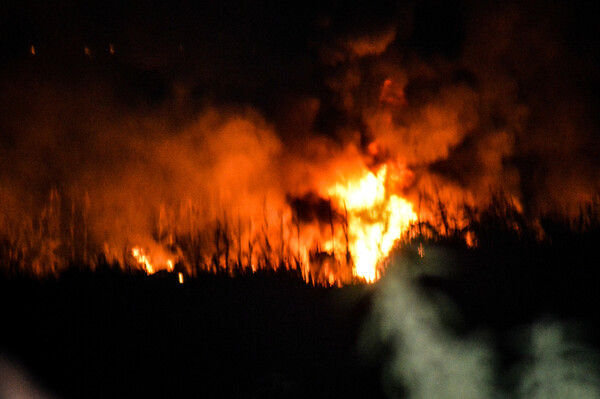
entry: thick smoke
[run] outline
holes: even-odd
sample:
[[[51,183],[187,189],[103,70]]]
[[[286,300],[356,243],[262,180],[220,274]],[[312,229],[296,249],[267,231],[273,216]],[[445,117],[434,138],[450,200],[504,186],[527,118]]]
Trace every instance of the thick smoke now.
[[[80,214],[89,213],[93,240],[118,248],[126,241],[149,240],[162,205],[181,209],[186,200],[205,213],[207,224],[224,214],[242,220],[262,218],[263,208],[272,208],[287,225],[293,222],[285,214],[291,200],[315,193],[322,196],[324,186],[360,170],[393,161],[411,177],[394,188],[421,208],[433,205],[421,200],[438,196],[448,203],[484,204],[492,190],[503,189],[530,215],[556,209],[572,212],[597,189],[597,47],[594,14],[583,5],[522,3],[511,4],[421,1],[405,5],[390,2],[320,2],[292,5],[233,1],[200,5],[186,2],[65,4],[62,8],[34,3],[6,6],[1,19],[0,138],[0,181],[6,213],[35,215],[44,207],[53,188],[60,194],[62,214],[66,218],[72,201]]]
[[[578,27],[581,9],[576,6],[556,5],[544,8],[534,2],[526,4],[439,4],[435,2],[418,2],[412,12],[398,13],[411,20],[385,21],[358,40],[349,32],[325,62],[337,60],[328,82],[334,109],[343,115],[348,125],[356,128],[367,143],[375,140],[385,157],[405,163],[416,172],[417,178],[407,194],[414,200],[421,193],[432,193],[437,185],[447,201],[466,201],[476,205],[488,200],[490,191],[502,189],[532,215],[553,210],[572,212],[597,189],[596,167],[589,168],[597,152],[597,101],[585,86],[595,87],[597,80],[597,59],[576,41],[586,41],[587,27]],[[394,41],[384,40],[389,37],[376,32],[392,32],[397,26],[413,26],[411,33],[396,36]],[[348,51],[348,43],[371,43],[364,48],[380,49],[386,45],[385,51],[361,52]]]
[[[517,365],[512,373],[514,378],[518,376],[517,397],[522,398],[537,398],[560,397],[592,398],[600,396],[600,359],[597,352],[584,343],[578,336],[584,336],[585,329],[572,323],[558,322],[554,320],[543,320],[532,325],[527,331],[529,347],[520,347],[526,358]]]
[[[7,186],[34,194],[33,200],[43,204],[52,188],[56,188],[65,201],[81,203],[86,197],[92,232],[99,241],[118,244],[150,235],[152,218],[161,204],[175,205],[188,200],[200,201],[209,221],[221,213],[235,211],[237,216],[248,218],[247,209],[260,209],[266,198],[282,202],[277,167],[281,144],[271,126],[255,111],[249,108],[231,110],[207,106],[193,119],[182,125],[169,123],[170,110],[159,108],[150,114],[117,108],[118,99],[104,87],[98,88],[87,86],[65,89],[59,86],[33,85],[24,89],[19,81],[10,88],[14,91],[20,90],[17,104],[7,104],[4,108],[12,118],[8,119],[9,143],[2,150],[2,162]]]
[[[380,344],[387,345],[392,353],[387,357],[382,382],[388,397],[402,397],[404,390],[409,398],[492,398],[495,390],[494,355],[485,337],[461,337],[448,326],[448,320],[457,317],[456,310],[448,299],[441,297],[436,298],[428,297],[428,293],[418,287],[416,277],[412,275],[412,265],[402,264],[395,267],[382,281],[376,293],[372,313],[363,333],[360,349],[366,354],[378,353]],[[434,258],[434,262],[427,261],[427,266],[435,267],[438,261],[445,262],[443,255],[427,250],[426,259]]]
[[[514,330],[504,343],[498,340],[506,334],[493,334],[489,331],[465,329],[459,306],[448,297],[422,284],[422,278],[448,278],[448,267],[452,268],[452,257],[441,249],[426,248],[424,258],[399,257],[375,290],[372,310],[362,332],[359,349],[368,358],[383,363],[382,383],[388,398],[440,399],[445,398],[597,398],[600,394],[600,360],[596,349],[584,340],[587,331],[585,325],[548,318]],[[496,348],[506,348],[512,346],[513,359],[509,361],[507,356],[496,352]]]

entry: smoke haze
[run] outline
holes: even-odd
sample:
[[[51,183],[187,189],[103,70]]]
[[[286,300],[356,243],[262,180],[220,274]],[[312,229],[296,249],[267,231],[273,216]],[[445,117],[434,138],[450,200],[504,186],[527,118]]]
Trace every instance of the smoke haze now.
[[[55,5],[30,2],[2,6],[0,57],[0,182],[11,212],[33,213],[44,205],[52,188],[57,188],[67,200],[82,203],[89,197],[93,233],[98,244],[114,241],[116,247],[140,235],[150,236],[152,219],[162,204],[180,204],[193,198],[213,218],[225,212],[246,220],[267,206],[285,214],[291,198],[323,193],[323,186],[358,169],[392,161],[406,169],[406,179],[394,189],[413,203],[437,195],[450,204],[483,204],[492,190],[502,189],[529,215],[556,210],[572,213],[598,189],[598,72],[596,12],[583,3],[560,2],[549,6],[537,1],[501,3],[419,1],[403,4],[392,2],[310,2],[291,6],[266,2],[210,2],[200,5],[183,2],[158,2],[152,6],[136,2],[93,2],[84,6],[66,1]]]
[[[597,349],[584,339],[590,330],[590,325],[546,317],[518,327],[512,326],[510,334],[503,334],[489,328],[466,328],[460,306],[449,297],[423,284],[423,278],[451,279],[454,258],[442,248],[426,247],[424,257],[397,256],[387,274],[377,285],[371,312],[363,327],[359,347],[366,359],[383,363],[381,381],[388,398],[562,398],[566,397],[593,398],[600,396],[600,360]],[[505,355],[512,351],[512,358]],[[503,354],[497,348],[504,348]]]

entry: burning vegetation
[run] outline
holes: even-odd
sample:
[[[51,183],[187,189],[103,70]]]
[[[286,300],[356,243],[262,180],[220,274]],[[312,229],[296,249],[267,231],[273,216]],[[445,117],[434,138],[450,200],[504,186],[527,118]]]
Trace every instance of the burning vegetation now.
[[[573,220],[587,204],[594,204],[598,181],[596,100],[583,88],[596,81],[596,62],[579,45],[586,32],[567,17],[580,16],[577,6],[565,14],[559,4],[549,9],[534,26],[528,23],[529,6],[461,5],[383,3],[377,7],[361,2],[341,7],[328,4],[298,5],[283,13],[276,7],[253,8],[237,3],[238,14],[225,13],[218,4],[190,14],[177,7],[135,9],[107,4],[110,11],[71,33],[89,32],[76,40],[53,25],[82,10],[65,9],[65,16],[44,24],[45,13],[33,10],[27,22],[8,25],[5,37],[17,37],[14,43],[4,43],[0,104],[0,185],[2,268],[7,274],[56,275],[73,264],[94,269],[108,264],[152,274],[162,270],[193,276],[203,272],[234,274],[267,270],[287,270],[316,285],[343,285],[358,281],[374,282],[382,276],[390,250],[417,237],[458,236],[471,247],[486,240],[477,218],[500,191],[508,205],[543,237],[547,232],[540,227],[545,214],[560,213]],[[257,18],[265,32],[257,32],[244,15]],[[215,22],[227,19],[230,30]],[[350,15],[363,15],[359,22]]]
[[[529,242],[533,245],[546,245],[565,238],[557,234],[576,234],[593,240],[600,222],[600,206],[597,197],[581,207],[579,215],[571,219],[548,215],[530,222],[524,218],[517,204],[501,192],[494,194],[488,206],[480,209],[463,204],[460,220],[449,214],[445,204],[438,198],[430,204],[436,207],[433,221],[419,218],[413,205],[405,199],[385,191],[390,185],[387,164],[374,172],[367,170],[362,175],[344,180],[323,189],[323,197],[313,193],[287,200],[287,208],[274,212],[263,205],[258,220],[240,216],[232,217],[226,213],[207,222],[205,213],[196,202],[189,200],[176,207],[161,205],[154,215],[150,237],[135,242],[146,241],[144,246],[127,244],[120,248],[98,241],[92,230],[94,222],[90,215],[91,199],[86,195],[81,202],[70,201],[65,204],[57,190],[52,190],[47,203],[37,218],[21,214],[17,205],[11,202],[6,190],[2,192],[2,207],[0,260],[3,274],[15,276],[55,277],[73,267],[100,271],[108,267],[151,275],[159,271],[176,273],[180,282],[187,276],[197,276],[203,273],[225,274],[231,276],[259,272],[288,272],[310,283],[328,286],[377,281],[384,273],[391,252],[397,253],[404,246],[417,245],[420,258],[425,256],[424,243],[450,241],[466,248],[501,248]]]
[[[453,238],[472,248],[489,239],[487,216],[502,212],[499,223],[508,223],[506,229],[518,235],[535,231],[536,240],[544,240],[548,234],[541,225],[544,216],[525,209],[509,178],[507,187],[488,185],[487,195],[478,187],[457,184],[434,171],[449,159],[448,151],[461,151],[459,142],[468,143],[467,130],[472,128],[472,90],[463,86],[451,93],[441,93],[441,103],[421,105],[404,93],[412,87],[401,77],[383,79],[364,118],[365,132],[356,131],[358,137],[338,143],[330,138],[313,136],[286,142],[254,108],[207,108],[190,124],[179,126],[143,116],[92,128],[94,152],[81,160],[82,171],[71,171],[64,158],[71,154],[61,147],[51,156],[68,183],[62,188],[53,187],[45,200],[13,186],[15,181],[5,177],[0,186],[0,234],[2,238],[0,261],[3,272],[9,275],[54,276],[71,267],[95,269],[113,267],[150,274],[162,271],[177,273],[179,281],[204,273],[234,275],[264,271],[282,271],[294,274],[308,283],[328,286],[377,281],[384,273],[391,250],[419,239],[419,255],[423,257],[422,240]],[[475,180],[499,183],[486,175],[501,165],[504,152],[510,153],[505,133],[493,134],[488,144],[494,145],[480,154],[484,174]],[[578,231],[586,230],[584,219],[597,223],[597,197],[588,195],[589,201],[579,201]],[[54,119],[44,129],[61,135],[62,124]],[[98,170],[93,160],[101,154],[116,164],[104,160]],[[52,108],[43,103],[36,105],[46,117]],[[132,131],[130,137],[122,138],[123,129]],[[86,116],[79,127],[88,130]],[[46,155],[47,145],[37,148]],[[304,115],[315,123],[316,115]]]
[[[233,275],[267,270],[288,271],[315,285],[343,285],[358,281],[374,282],[381,277],[392,248],[417,237],[458,236],[470,246],[483,242],[486,233],[474,228],[497,192],[528,225],[540,226],[545,214],[561,213],[574,221],[581,208],[594,203],[598,179],[597,100],[587,88],[597,83],[597,61],[587,47],[580,47],[587,30],[575,21],[586,13],[558,4],[539,15],[534,5],[466,4],[352,2],[344,6],[334,3],[255,7],[235,2],[235,8],[220,5],[163,7],[106,5],[107,11],[89,19],[79,19],[82,10],[68,8],[50,18],[44,10],[11,8],[6,17],[17,22],[3,26],[2,37],[15,37],[14,42],[2,41],[0,90],[0,225],[2,270],[9,274],[56,275],[73,264],[94,269],[112,265],[149,274],[164,270],[192,276],[205,272]],[[540,238],[548,233],[537,227]]]
[[[3,235],[2,262],[5,271],[11,274],[27,274],[38,276],[57,275],[72,264],[94,268],[109,264],[119,264],[126,269],[152,274],[160,270],[195,275],[204,272],[234,274],[264,270],[292,270],[305,280],[324,285],[347,284],[356,281],[373,282],[381,276],[383,261],[399,239],[407,237],[410,227],[418,219],[410,202],[387,190],[393,183],[387,165],[381,165],[375,172],[365,169],[357,175],[344,177],[338,182],[322,189],[322,195],[310,193],[300,197],[289,197],[285,208],[275,211],[268,209],[266,203],[258,210],[259,220],[239,215],[233,217],[226,212],[214,219],[209,218],[199,202],[189,200],[171,208],[163,203],[153,216],[150,237],[143,239],[145,246],[137,246],[138,241],[115,248],[107,242],[97,242],[89,233],[95,222],[90,219],[91,200],[87,193],[80,203],[72,199],[66,208],[57,189],[53,189],[39,217],[35,220],[28,215],[19,215],[18,210],[3,190],[2,207],[3,211],[2,230]]]

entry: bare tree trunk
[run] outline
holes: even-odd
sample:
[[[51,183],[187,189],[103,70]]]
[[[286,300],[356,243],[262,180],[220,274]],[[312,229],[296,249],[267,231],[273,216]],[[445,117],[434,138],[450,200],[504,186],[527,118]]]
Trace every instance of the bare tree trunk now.
[[[440,216],[445,230],[445,235],[448,236],[450,232],[448,219],[447,210],[445,206],[442,202],[439,193],[437,185],[435,187],[435,191],[437,203],[438,211],[440,212]]]
[[[46,260],[49,264],[51,273],[56,274],[60,260],[57,251],[60,245],[60,219],[61,217],[60,212],[61,208],[60,201],[60,196],[57,189],[53,188],[50,194],[50,202],[48,208],[46,228],[47,226],[45,241],[45,245],[47,245],[47,249],[46,253],[48,256]]]
[[[280,245],[281,243],[280,252],[279,267],[285,267],[284,259],[285,243],[284,235],[283,220],[283,215],[281,211],[278,212],[278,213],[280,228],[280,236],[281,240]]]
[[[249,219],[249,224],[248,243],[248,267],[252,270],[253,270],[252,263],[253,247],[252,236],[252,219]]]
[[[299,267],[301,266],[300,241],[300,220],[299,209],[296,209],[296,219],[297,239],[297,262],[296,266]]]
[[[76,243],[75,236],[75,201],[73,198],[72,200],[70,225],[69,228],[70,236],[71,258],[71,262],[75,264],[76,258],[76,252],[75,247]]]
[[[88,264],[89,259],[88,258],[88,237],[89,221],[90,199],[89,194],[86,190],[84,197],[84,201],[82,213],[83,225],[84,223],[83,230],[83,253],[82,255],[84,264]]]
[[[188,210],[188,220],[190,251],[192,258],[192,265],[195,275],[198,276],[200,269],[201,250],[200,241],[194,222],[195,218],[194,207],[191,199],[189,199],[187,204]]]
[[[241,270],[242,266],[242,229],[241,216],[238,215],[238,224],[237,229],[238,237],[238,242],[237,244],[238,248],[237,265],[238,271]]]
[[[271,265],[270,257],[272,253],[272,248],[269,239],[269,227],[267,210],[266,205],[266,199],[263,207],[263,229],[264,243],[263,254],[264,266],[268,269]]]
[[[334,228],[331,203],[331,198],[330,196],[328,200],[329,214],[329,218],[331,231],[332,249],[332,255],[336,256],[335,255],[335,247]]]
[[[418,231],[419,237],[421,240],[422,236],[422,228],[421,211],[423,192],[421,191],[419,191],[418,210]]]
[[[217,275],[220,271],[220,261],[221,253],[220,249],[221,227],[220,221],[221,220],[217,219],[215,229],[214,236],[216,253],[213,257],[213,265],[216,269],[216,270]]]
[[[229,235],[229,229],[226,212],[225,214],[225,211],[223,215],[224,220],[223,224],[222,233],[223,240],[225,253],[225,269],[227,274],[231,273],[230,272],[229,267],[229,257],[230,247],[231,241]]]
[[[348,214],[346,204],[344,201],[344,219],[342,225],[346,248],[346,266],[351,266],[352,258],[351,260],[351,255],[349,249],[349,233]]]

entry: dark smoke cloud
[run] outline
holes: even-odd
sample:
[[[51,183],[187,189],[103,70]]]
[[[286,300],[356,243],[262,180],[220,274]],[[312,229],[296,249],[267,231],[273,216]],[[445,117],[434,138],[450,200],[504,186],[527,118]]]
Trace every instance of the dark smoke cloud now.
[[[410,33],[388,42],[381,33],[388,29],[384,23],[370,33],[364,33],[361,40],[379,51],[349,54],[347,42],[339,41],[337,51],[329,50],[336,62],[326,81],[329,92],[329,107],[337,119],[361,134],[362,143],[377,139],[389,157],[399,159],[418,171],[414,191],[431,191],[432,185],[452,188],[446,199],[479,203],[487,200],[490,191],[500,188],[506,191],[532,215],[555,209],[571,212],[596,189],[598,178],[594,159],[598,151],[596,96],[598,64],[591,45],[581,44],[592,42],[593,28],[579,26],[583,6],[562,4],[544,7],[534,2],[523,4],[484,4],[418,2],[408,15],[413,18],[408,22],[397,20],[393,26],[412,26]]]
[[[88,211],[93,237],[98,244],[105,243],[118,254],[123,245],[151,241],[153,219],[161,205],[174,206],[192,200],[200,202],[209,223],[224,212],[233,213],[240,217],[253,217],[248,209],[261,209],[267,197],[270,206],[279,207],[278,201],[282,202],[279,173],[276,167],[281,149],[281,142],[270,125],[252,108],[206,106],[187,120],[177,120],[177,116],[185,113],[179,107],[176,95],[160,104],[124,105],[119,90],[105,81],[96,82],[78,81],[68,84],[46,77],[43,82],[26,82],[24,78],[4,83],[5,93],[13,93],[4,100],[3,107],[7,116],[3,118],[4,146],[0,149],[4,191],[29,200],[21,204],[13,200],[6,213],[24,207],[23,214],[35,215],[47,203],[50,190],[56,187],[63,198],[63,209],[70,209],[70,202],[82,203],[89,197]]]
[[[295,198],[290,198],[289,201],[299,221],[306,223],[319,222],[327,224],[332,220],[338,221],[341,217],[330,201],[324,199],[314,193],[308,193],[301,197]]]
[[[253,2],[69,2],[51,3],[28,1],[3,5],[0,20],[0,182],[25,207],[44,201],[53,186],[74,198],[88,192],[107,225],[98,231],[115,230],[113,220],[118,220],[122,235],[149,224],[148,217],[161,203],[188,198],[206,198],[214,214],[220,201],[262,203],[270,197],[278,207],[286,207],[286,198],[301,198],[335,178],[335,172],[393,160],[405,164],[415,175],[401,192],[416,202],[420,192],[435,190],[447,200],[484,202],[491,188],[503,188],[530,213],[568,207],[598,189],[598,56],[594,12],[583,3],[558,2],[550,6],[535,1],[520,3],[418,1],[406,4],[391,2]],[[366,150],[374,140],[378,147],[376,155]]]

